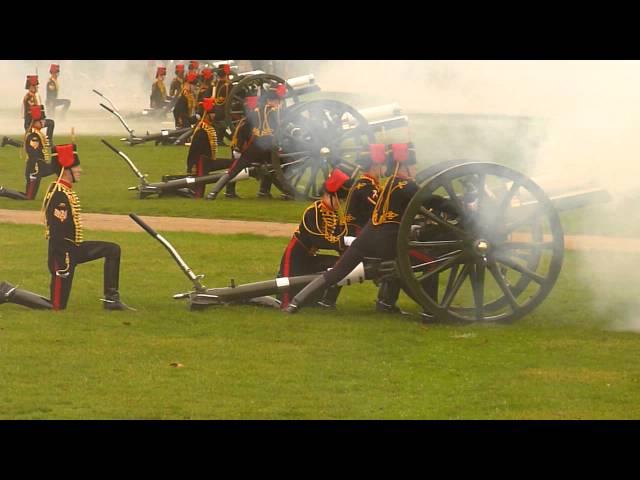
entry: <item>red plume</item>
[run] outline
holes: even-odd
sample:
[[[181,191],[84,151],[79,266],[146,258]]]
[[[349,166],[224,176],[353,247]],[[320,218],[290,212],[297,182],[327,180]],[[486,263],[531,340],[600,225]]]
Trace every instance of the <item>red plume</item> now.
[[[258,103],[258,97],[256,96],[248,96],[246,97],[245,98],[245,103],[248,109],[252,110],[256,108]]]
[[[370,144],[369,146],[372,163],[380,165],[385,163],[386,157],[386,153],[385,144]]]
[[[399,163],[407,161],[409,158],[409,145],[406,143],[399,144],[393,144],[391,145],[393,156],[394,161]]]

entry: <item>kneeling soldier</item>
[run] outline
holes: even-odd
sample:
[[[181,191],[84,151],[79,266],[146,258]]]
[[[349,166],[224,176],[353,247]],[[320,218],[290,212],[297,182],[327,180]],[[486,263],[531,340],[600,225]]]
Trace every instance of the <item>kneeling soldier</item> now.
[[[316,201],[307,208],[299,225],[289,243],[282,257],[278,277],[291,277],[321,272],[333,267],[339,257],[334,255],[316,254],[319,249],[334,250],[338,252],[344,251],[349,240],[345,235],[347,231],[347,226],[339,217],[340,199],[345,199],[349,191],[348,183],[350,180],[348,175],[339,169],[334,169],[324,184],[322,198]],[[334,307],[341,287],[336,286],[327,290],[321,298],[322,292],[318,292],[317,298],[319,306],[329,308]],[[281,300],[281,308],[287,308],[291,298],[298,290],[283,293]]]
[[[334,286],[351,272],[366,257],[372,257],[384,260],[391,260],[395,258],[398,230],[402,216],[411,199],[419,188],[414,179],[416,172],[416,162],[415,155],[410,152],[408,144],[395,144],[394,148],[393,162],[389,165],[393,170],[393,174],[387,182],[378,196],[378,202],[373,210],[371,220],[339,259],[334,268],[316,279],[299,292],[291,301],[285,311],[289,313],[296,313],[302,306],[310,301],[318,292]]]
[[[118,288],[119,283],[120,247],[115,243],[99,241],[83,241],[79,198],[72,189],[72,183],[77,182],[81,172],[80,161],[73,144],[55,146],[52,164],[54,171],[59,175],[58,180],[50,185],[43,203],[46,226],[46,237],[49,241],[48,265],[51,275],[51,301],[54,310],[65,309],[70,295],[76,265],[99,259],[105,257],[104,272],[104,308],[108,310],[123,310],[128,308],[120,299]]]

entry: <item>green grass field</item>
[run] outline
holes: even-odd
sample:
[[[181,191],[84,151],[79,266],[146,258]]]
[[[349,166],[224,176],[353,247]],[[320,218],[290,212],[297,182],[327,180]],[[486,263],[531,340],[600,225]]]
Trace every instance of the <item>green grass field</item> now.
[[[13,305],[0,305],[0,419],[631,419],[639,417],[640,363],[637,359],[638,334],[615,330],[633,319],[633,311],[640,311],[636,289],[640,281],[639,254],[567,252],[561,277],[550,296],[532,313],[512,326],[472,326],[422,325],[416,316],[392,316],[373,313],[374,285],[366,284],[343,289],[336,312],[307,309],[293,318],[273,310],[247,306],[227,306],[191,313],[184,302],[171,297],[192,287],[162,246],[143,233],[86,232],[85,239],[117,241],[123,248],[121,288],[124,301],[136,308],[137,312],[103,312],[101,262],[79,265],[67,312],[37,312]],[[252,179],[238,185],[241,200],[198,201],[175,197],[140,199],[126,188],[138,183],[124,161],[104,146],[97,135],[77,138],[84,174],[77,188],[85,212],[260,220],[297,223],[307,202],[254,199],[258,184]],[[268,279],[274,276],[288,239],[243,235],[222,236],[173,232],[164,234],[210,287]],[[42,227],[0,224],[0,278],[48,297],[47,245]],[[459,128],[444,127],[444,119],[425,116],[412,120],[423,134],[415,139],[423,166],[458,155],[467,139],[475,137],[478,159],[516,165],[528,160],[518,146],[505,140],[493,154],[481,129],[458,118]],[[633,222],[634,210],[613,211],[605,206],[594,206],[562,215],[565,232],[640,236],[640,222]],[[185,171],[186,147],[128,146],[110,135],[106,140],[126,151],[152,182],[165,174]],[[23,188],[23,164],[17,148],[0,148],[0,184],[19,190]],[[0,209],[38,210],[49,179],[45,179],[36,202],[23,202],[0,198]],[[418,308],[403,295],[399,306],[415,313]],[[599,275],[584,270],[586,261],[597,264]],[[59,134],[57,144],[70,140]]]
[[[153,215],[206,218],[241,219],[298,223],[307,201],[284,201],[279,198],[277,188],[273,188],[274,200],[257,199],[258,182],[253,179],[239,182],[237,190],[242,199],[230,200],[220,196],[217,201],[195,200],[172,196],[160,197],[154,196],[141,201],[135,191],[127,191],[128,187],[137,185],[138,181],[122,158],[118,156],[101,143],[101,137],[124,151],[148,177],[150,182],[160,182],[162,175],[184,173],[186,166],[187,146],[155,146],[152,142],[132,147],[113,136],[81,136],[76,141],[84,172],[81,182],[75,185],[85,212],[126,214],[132,211],[142,215]],[[561,214],[566,234],[578,233],[640,236],[640,223],[633,220],[638,216],[633,209],[612,210],[609,205],[597,205]],[[24,191],[24,163],[17,148],[8,146],[0,149],[0,184],[18,191]],[[47,186],[53,177],[43,179],[36,201],[17,201],[0,196],[0,209],[39,210]],[[444,151],[442,145],[435,149],[435,154],[426,155],[421,161],[421,166],[425,167],[442,159],[459,158],[456,149]],[[524,161],[522,154],[512,153],[511,157],[505,154],[505,164],[520,164]],[[501,161],[500,157],[481,155],[477,159],[489,161]],[[435,142],[435,137],[426,134],[422,140],[427,146]],[[56,142],[61,144],[70,141],[68,136],[56,135]],[[227,147],[221,147],[219,155],[228,157],[230,153]],[[430,151],[427,147],[418,145],[419,151]],[[422,118],[424,124],[438,121]],[[437,128],[433,126],[424,130],[438,132]],[[451,140],[450,135],[442,138],[440,142]]]
[[[631,419],[639,417],[640,371],[638,334],[613,331],[609,328],[638,306],[631,285],[638,285],[638,272],[606,278],[614,294],[605,310],[594,307],[591,289],[576,274],[582,260],[580,254],[568,251],[564,268],[554,291],[535,312],[511,326],[425,326],[414,317],[373,314],[374,286],[367,284],[344,288],[336,312],[308,309],[292,317],[273,310],[248,306],[215,307],[202,312],[189,312],[184,301],[172,300],[172,294],[189,290],[190,284],[160,244],[144,233],[88,232],[85,239],[117,241],[123,248],[121,287],[124,300],[139,310],[135,312],[103,312],[101,305],[101,261],[78,266],[69,307],[65,312],[36,312],[14,305],[0,305],[0,419]],[[287,239],[245,235],[221,236],[187,233],[165,234],[210,287],[271,278],[275,273]],[[0,225],[0,277],[47,296],[49,280],[42,227]],[[638,263],[638,255],[610,254],[605,261]],[[403,295],[400,306],[415,312],[416,308]]]

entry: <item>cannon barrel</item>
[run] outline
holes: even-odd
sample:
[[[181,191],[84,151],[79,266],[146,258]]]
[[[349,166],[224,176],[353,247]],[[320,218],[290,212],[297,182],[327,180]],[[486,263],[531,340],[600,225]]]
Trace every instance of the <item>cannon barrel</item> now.
[[[168,191],[183,188],[188,188],[202,184],[214,183],[215,182],[226,173],[226,169],[214,172],[208,175],[200,176],[196,177],[192,176],[185,176],[184,178],[174,179],[165,182],[149,183],[143,187],[150,193],[155,190],[159,192],[164,191]],[[250,173],[248,168],[241,171],[232,181],[233,182],[244,180],[250,177]],[[229,161],[231,159],[219,159]]]
[[[210,288],[203,292],[191,292],[187,295],[192,303],[200,305],[245,301],[256,298],[286,292],[293,288],[302,288],[324,273],[320,273],[291,277],[280,277],[275,279],[220,288]],[[375,278],[378,273],[380,262],[374,261],[366,265],[361,263],[337,285],[341,286],[351,285]],[[177,294],[175,298],[185,298],[184,294]]]
[[[611,196],[607,190],[599,186],[597,182],[593,180],[577,179],[549,176],[540,176],[531,178],[537,185],[541,187],[550,199],[556,210],[561,211],[571,210],[601,203],[605,203],[611,200]],[[528,192],[524,191],[515,201],[520,202],[522,208],[537,203]],[[511,188],[511,184],[507,182],[507,188]]]

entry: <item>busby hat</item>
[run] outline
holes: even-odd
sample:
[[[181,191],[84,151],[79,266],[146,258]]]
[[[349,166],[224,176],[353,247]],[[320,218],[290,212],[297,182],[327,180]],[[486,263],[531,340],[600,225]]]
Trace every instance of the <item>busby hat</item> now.
[[[162,75],[166,75],[166,67],[162,66],[158,66],[156,72],[156,78],[157,78]]]
[[[229,64],[220,64],[217,69],[216,72],[218,76],[225,76],[230,74],[231,70],[231,68]]]
[[[256,96],[249,96],[245,97],[245,102],[246,108],[250,110],[254,110],[257,107],[258,103],[258,97]]]
[[[285,84],[279,83],[274,87],[266,90],[265,95],[267,100],[282,100],[286,95],[287,90]]]
[[[212,69],[207,67],[202,70],[202,76],[204,80],[209,80],[213,78],[213,71]]]
[[[339,168],[334,168],[327,179],[325,181],[323,187],[323,191],[328,193],[337,194],[340,196],[341,190],[347,192],[350,185],[350,176]]]
[[[31,105],[29,108],[29,113],[32,121],[41,120],[46,118],[45,113],[44,106],[42,105]]]
[[[384,144],[369,144],[369,152],[364,152],[360,155],[356,161],[357,164],[366,169],[370,168],[372,164],[379,165],[384,164],[387,158],[386,145]]]
[[[60,72],[60,68],[59,64],[51,64],[50,68],[49,73],[53,74],[54,73],[58,73]]]
[[[29,86],[39,85],[38,75],[27,75],[26,80],[25,89],[29,89],[31,87]]]
[[[215,99],[210,97],[209,97],[202,99],[204,100],[198,104],[203,108],[205,112],[210,112],[214,111],[215,103]]]
[[[417,164],[414,146],[412,142],[408,143],[398,143],[389,145],[387,160],[387,172],[392,171],[399,164],[409,165]]]
[[[52,149],[52,165],[55,172],[59,174],[63,168],[70,168],[81,164],[77,151],[77,144],[64,144],[55,146]]]
[[[197,75],[195,72],[191,71],[192,72],[189,72],[185,78],[185,81],[188,83],[195,83],[197,80]]]

